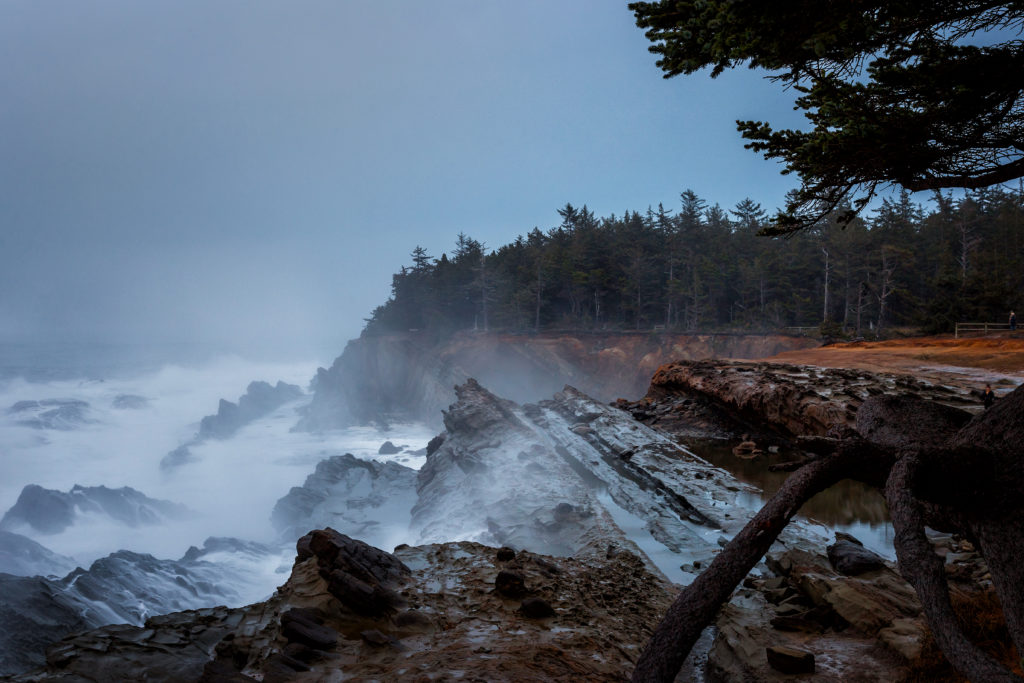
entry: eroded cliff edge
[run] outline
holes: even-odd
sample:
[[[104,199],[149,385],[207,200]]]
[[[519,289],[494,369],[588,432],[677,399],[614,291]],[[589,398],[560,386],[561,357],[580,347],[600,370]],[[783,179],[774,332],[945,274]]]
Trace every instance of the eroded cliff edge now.
[[[320,369],[313,383],[314,396],[308,412],[297,428],[307,430],[328,429],[370,420],[423,420],[437,425],[442,411],[456,399],[452,387],[474,377],[496,394],[517,402],[534,401],[553,394],[568,384],[601,401],[642,396],[657,368],[668,359],[762,358],[787,350],[816,347],[819,343],[812,338],[778,335],[714,334],[590,333],[522,335],[462,332],[440,342],[423,332],[363,337],[351,341],[329,369]]]

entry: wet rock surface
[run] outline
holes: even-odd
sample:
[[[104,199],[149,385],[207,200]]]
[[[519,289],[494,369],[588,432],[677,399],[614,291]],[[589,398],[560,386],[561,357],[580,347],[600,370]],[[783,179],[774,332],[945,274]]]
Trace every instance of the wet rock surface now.
[[[417,474],[415,470],[393,462],[381,463],[359,459],[349,454],[331,457],[320,462],[301,487],[294,487],[276,503],[271,516],[272,523],[283,539],[291,543],[312,528],[329,527],[344,529],[349,533],[368,542],[383,545],[394,536],[396,526],[403,529],[407,526],[411,508],[415,500]]]
[[[103,515],[119,523],[132,527],[161,524],[168,520],[188,518],[193,513],[185,506],[169,501],[153,499],[130,487],[112,489],[104,486],[86,487],[76,485],[68,492],[46,489],[37,485],[29,485],[24,487],[17,501],[0,520],[0,530],[16,530],[22,526],[44,534],[56,534],[64,531],[74,524],[78,515]]]
[[[194,680],[221,681],[426,680],[439,674],[492,681],[549,680],[619,681],[628,677],[634,661],[653,624],[671,601],[673,587],[646,571],[640,558],[628,552],[600,562],[540,556],[521,551],[511,562],[496,561],[496,549],[467,542],[401,548],[392,555],[326,528],[299,539],[297,559],[290,579],[269,601],[238,609],[215,608],[153,617],[140,626],[111,626],[66,638],[50,648],[44,667],[9,680],[128,680],[142,670],[150,681]],[[525,600],[510,599],[493,590],[495,577],[504,568],[522,574],[529,593]],[[368,612],[363,599],[337,589],[339,574],[364,585],[378,598],[377,609]]]
[[[208,439],[226,439],[234,435],[238,430],[255,420],[271,413],[281,407],[304,396],[303,390],[298,386],[278,381],[275,386],[263,381],[254,381],[249,384],[245,393],[239,398],[237,404],[221,398],[217,414],[205,416],[201,419],[198,431],[192,439],[169,452],[161,461],[161,469],[168,470],[183,465],[192,460],[193,456],[190,447],[195,446]]]
[[[198,560],[159,560],[149,555],[120,551],[96,561],[88,570],[77,568],[62,579],[0,575],[0,674],[15,673],[42,663],[47,646],[72,632],[118,623],[140,625],[153,615],[233,601],[239,599],[222,567]]]
[[[21,576],[63,576],[76,567],[73,559],[49,550],[44,546],[22,535],[6,531],[0,531],[0,573]]]
[[[751,489],[682,448],[671,436],[636,421],[627,413],[566,387],[549,400],[521,406],[492,394],[476,381],[456,388],[457,400],[444,414],[445,434],[431,445],[425,466],[415,477],[415,504],[408,518],[417,546],[400,546],[391,554],[330,528],[303,535],[290,579],[272,599],[244,608],[236,623],[226,610],[202,628],[202,646],[148,620],[140,629],[99,636],[103,641],[65,639],[60,659],[48,660],[43,677],[99,657],[171,658],[187,650],[188,671],[205,651],[200,680],[416,680],[438,675],[496,680],[621,680],[630,674],[637,655],[676,592],[669,579],[686,583],[711,562],[752,513]],[[928,635],[915,594],[889,563],[865,551],[853,537],[839,537],[830,547],[818,529],[799,520],[788,528],[723,610],[686,676],[703,671],[720,680],[788,680],[797,670],[820,681],[895,680],[919,654]],[[360,520],[336,511],[364,507],[369,518],[380,514],[373,497],[390,490],[382,465],[337,455],[279,503],[282,528],[295,530],[306,520],[331,518],[353,528]],[[962,539],[946,537],[932,541],[946,555],[947,573],[984,583],[984,566]],[[942,429],[955,431],[970,417],[941,407],[924,415]],[[765,396],[749,404],[771,411],[770,429],[788,433],[789,408],[778,408]],[[878,399],[841,412],[856,424],[861,406],[887,414],[919,409]],[[186,648],[170,652],[157,647],[164,637]],[[152,663],[155,671],[171,665]]]

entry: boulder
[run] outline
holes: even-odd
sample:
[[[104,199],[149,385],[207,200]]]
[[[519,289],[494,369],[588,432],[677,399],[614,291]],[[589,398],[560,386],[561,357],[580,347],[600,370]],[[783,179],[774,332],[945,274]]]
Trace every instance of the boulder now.
[[[854,576],[883,568],[885,564],[884,558],[865,548],[858,542],[845,539],[840,539],[827,547],[827,555],[832,566],[837,571],[848,576]]]
[[[395,446],[390,440],[386,441],[379,447],[378,452],[379,455],[391,455],[396,454],[402,452],[403,448],[401,447]]]

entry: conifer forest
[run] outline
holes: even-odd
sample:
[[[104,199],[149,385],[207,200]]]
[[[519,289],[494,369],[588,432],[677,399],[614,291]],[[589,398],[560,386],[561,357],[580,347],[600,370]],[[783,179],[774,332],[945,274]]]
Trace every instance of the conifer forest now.
[[[363,334],[369,335],[408,330],[430,331],[441,335],[463,329],[517,332],[552,330],[588,331],[771,332],[799,326],[828,336],[883,338],[907,329],[930,333],[952,332],[956,321],[1005,322],[1011,310],[1024,307],[1024,188],[995,187],[956,195],[935,192],[926,204],[917,203],[908,192],[896,193],[844,226],[827,219],[788,237],[768,237],[757,234],[768,224],[766,210],[748,198],[727,211],[686,189],[676,211],[662,206],[603,217],[569,204],[558,210],[559,223],[548,229],[536,228],[495,249],[459,232],[452,251],[435,257],[417,245],[409,263],[393,275],[391,298],[372,312]]]

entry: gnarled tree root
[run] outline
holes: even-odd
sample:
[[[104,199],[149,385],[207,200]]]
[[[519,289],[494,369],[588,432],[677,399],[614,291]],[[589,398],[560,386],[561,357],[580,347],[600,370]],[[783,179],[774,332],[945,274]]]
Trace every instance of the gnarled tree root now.
[[[984,682],[1018,682],[1022,680],[971,642],[961,629],[951,603],[942,560],[935,553],[925,534],[925,521],[920,505],[913,495],[913,479],[920,465],[918,454],[904,454],[893,466],[885,491],[895,532],[894,544],[901,573],[916,591],[937,644],[953,667],[973,681]]]
[[[712,621],[722,605],[727,601],[735,588],[764,555],[805,501],[820,491],[849,476],[849,471],[865,456],[849,448],[843,448],[830,455],[814,460],[792,474],[778,491],[694,581],[680,593],[656,629],[638,661],[632,680],[639,682],[672,682],[701,632]]]

